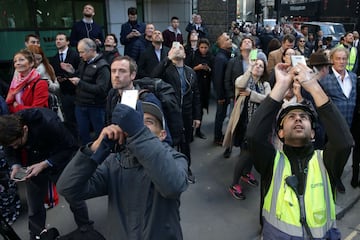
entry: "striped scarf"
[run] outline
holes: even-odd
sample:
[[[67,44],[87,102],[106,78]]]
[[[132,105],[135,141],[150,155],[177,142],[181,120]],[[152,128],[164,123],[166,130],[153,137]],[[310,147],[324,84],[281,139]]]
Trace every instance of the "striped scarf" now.
[[[265,94],[265,89],[263,83],[259,81],[255,82],[253,78],[254,77],[250,77],[248,84],[248,88],[249,86],[250,90],[255,91],[258,93]],[[253,114],[256,110],[257,108],[260,104],[255,102],[251,102],[250,99],[248,102],[247,100],[248,106],[248,121],[250,121]]]
[[[22,92],[23,94],[23,89],[32,81],[40,79],[40,76],[36,69],[32,69],[28,75],[24,76],[17,72],[15,72],[14,76],[11,83],[6,99],[6,103],[11,104],[13,103],[15,99],[20,104],[22,104],[21,100]]]

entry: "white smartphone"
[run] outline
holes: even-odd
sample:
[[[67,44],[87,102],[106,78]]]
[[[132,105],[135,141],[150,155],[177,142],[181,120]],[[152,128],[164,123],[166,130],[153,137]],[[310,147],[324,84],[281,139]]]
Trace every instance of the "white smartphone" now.
[[[174,41],[172,44],[172,48],[176,48],[176,49],[180,48],[180,42]]]
[[[121,103],[126,105],[134,109],[136,109],[136,107],[138,96],[138,90],[124,90],[121,97]]]
[[[302,64],[306,65],[306,61],[304,56],[302,55],[291,55],[291,60],[292,66],[296,66],[298,63],[302,63]]]

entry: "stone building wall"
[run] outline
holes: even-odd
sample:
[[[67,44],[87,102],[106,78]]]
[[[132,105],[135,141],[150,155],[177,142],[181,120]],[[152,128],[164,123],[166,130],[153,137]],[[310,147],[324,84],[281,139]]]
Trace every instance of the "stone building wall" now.
[[[232,21],[236,20],[236,0],[198,0],[198,12],[202,17],[203,22],[205,23],[209,30],[209,39],[212,43],[216,41],[217,36],[218,36],[223,32],[228,30]]]

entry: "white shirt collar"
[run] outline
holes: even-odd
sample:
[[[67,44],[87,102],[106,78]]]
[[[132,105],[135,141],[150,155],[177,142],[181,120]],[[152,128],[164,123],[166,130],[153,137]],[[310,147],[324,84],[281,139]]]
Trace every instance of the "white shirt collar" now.
[[[341,88],[344,95],[348,98],[349,98],[351,93],[352,87],[352,82],[347,70],[345,70],[345,75],[343,79],[342,78],[340,74],[332,67],[333,72]]]
[[[59,51],[59,55],[61,53],[63,53],[63,55],[66,55],[69,48],[67,47],[65,50],[61,51]]]

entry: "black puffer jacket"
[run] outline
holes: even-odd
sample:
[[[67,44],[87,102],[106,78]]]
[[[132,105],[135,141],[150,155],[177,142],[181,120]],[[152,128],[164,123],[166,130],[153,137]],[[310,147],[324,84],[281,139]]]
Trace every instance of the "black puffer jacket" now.
[[[107,94],[110,89],[111,83],[110,73],[110,69],[109,65],[105,59],[103,59],[101,53],[89,64],[83,61],[79,64],[77,74],[80,78],[79,83],[76,88],[76,95],[75,104],[79,106],[105,106]]]

